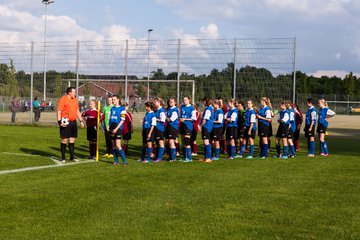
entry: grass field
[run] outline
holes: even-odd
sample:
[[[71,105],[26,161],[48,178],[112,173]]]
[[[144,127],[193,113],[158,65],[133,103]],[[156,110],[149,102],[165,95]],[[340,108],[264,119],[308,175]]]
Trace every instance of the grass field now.
[[[328,138],[331,157],[326,158],[318,156],[309,160],[301,150],[296,159],[279,160],[271,158],[264,160],[252,159],[221,160],[207,165],[197,161],[189,164],[179,162],[142,164],[134,162],[139,156],[140,136],[132,140],[130,151],[129,166],[111,166],[112,159],[101,158],[99,162],[90,162],[73,165],[66,163],[60,166],[49,156],[59,157],[59,147],[58,128],[52,127],[9,125],[0,125],[0,172],[23,168],[41,166],[57,166],[52,168],[6,174],[0,174],[0,239],[337,239],[360,239],[360,174],[359,135],[353,131],[334,127]],[[85,130],[81,130],[76,145],[76,155],[84,159],[88,154]],[[135,136],[139,136],[140,132],[136,131]]]

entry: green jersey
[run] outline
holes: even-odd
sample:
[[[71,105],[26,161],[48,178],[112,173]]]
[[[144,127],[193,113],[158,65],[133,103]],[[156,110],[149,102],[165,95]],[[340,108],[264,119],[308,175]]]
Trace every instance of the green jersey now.
[[[112,105],[108,106],[104,106],[103,108],[103,111],[102,111],[104,115],[105,116],[104,121],[105,128],[107,128],[109,123],[109,118],[111,110],[111,108],[114,106]]]

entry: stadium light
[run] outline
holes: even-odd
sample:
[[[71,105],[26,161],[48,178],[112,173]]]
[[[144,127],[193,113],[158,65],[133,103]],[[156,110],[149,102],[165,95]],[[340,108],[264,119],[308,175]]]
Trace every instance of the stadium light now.
[[[149,66],[150,60],[150,33],[154,30],[152,29],[148,29],[148,55],[147,70],[147,101],[149,101],[150,87],[149,89],[150,81],[149,77],[150,71],[150,64]]]
[[[47,26],[47,6],[55,2],[52,0],[42,0],[43,5],[44,3],[45,9],[45,15],[44,32],[44,89],[43,98],[45,102],[46,100],[46,67],[46,50]]]

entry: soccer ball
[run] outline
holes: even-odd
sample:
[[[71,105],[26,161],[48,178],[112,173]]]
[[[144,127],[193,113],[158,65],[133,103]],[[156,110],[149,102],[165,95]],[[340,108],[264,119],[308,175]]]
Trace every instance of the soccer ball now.
[[[69,119],[67,118],[62,118],[61,120],[61,124],[63,124],[67,126],[68,124],[69,126]]]

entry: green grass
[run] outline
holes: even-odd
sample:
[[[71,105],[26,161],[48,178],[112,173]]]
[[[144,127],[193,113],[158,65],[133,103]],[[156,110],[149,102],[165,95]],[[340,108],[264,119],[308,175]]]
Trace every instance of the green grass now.
[[[360,160],[357,141],[333,136],[328,136],[328,143],[331,153],[330,158],[318,157],[308,160],[302,150],[296,159],[281,160],[277,159],[257,160],[238,159],[231,161],[221,160],[208,165],[196,161],[189,164],[179,162],[144,165],[134,162],[139,156],[140,132],[136,131],[130,151],[133,156],[129,158],[129,166],[111,166],[111,159],[102,159],[97,163],[88,163],[71,166],[0,175],[0,239],[337,239],[360,239]],[[14,126],[0,126],[0,129],[0,170],[55,164],[47,156],[59,156],[59,145],[58,128],[46,127]],[[76,143],[76,152],[79,157],[87,157],[87,144],[84,130],[80,130],[80,135]],[[3,152],[41,155],[32,157],[1,154]]]

